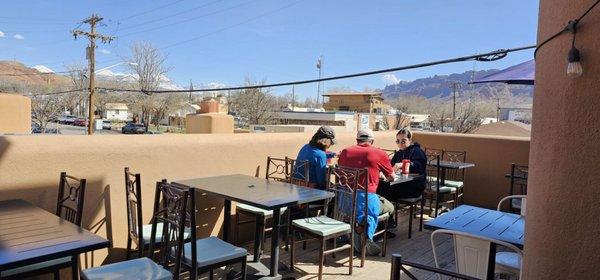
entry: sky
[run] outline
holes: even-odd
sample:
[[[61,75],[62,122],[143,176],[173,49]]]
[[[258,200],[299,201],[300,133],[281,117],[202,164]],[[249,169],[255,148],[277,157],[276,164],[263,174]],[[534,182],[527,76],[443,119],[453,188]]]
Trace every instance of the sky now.
[[[96,56],[98,69],[117,64],[130,55],[130,48],[133,43],[141,41],[149,42],[167,55],[168,75],[175,83],[187,87],[191,80],[196,88],[213,84],[232,86],[242,85],[246,77],[269,83],[318,78],[316,63],[319,56],[323,56],[323,76],[339,75],[407,65],[536,44],[538,1],[532,0],[297,0],[162,0],[158,1],[90,0],[30,0],[26,1],[5,1],[0,10],[0,60],[17,60],[29,66],[43,65],[57,71],[64,71],[66,65],[85,64],[86,38],[74,39],[69,31],[77,28],[85,30],[90,27],[80,22],[94,13],[103,17],[104,26],[97,28],[100,33],[117,37],[109,44],[99,43]],[[382,88],[387,84],[403,80],[412,80],[429,76],[463,72],[468,70],[501,69],[533,58],[533,51],[522,51],[495,62],[465,62],[336,81],[325,82],[324,88],[345,87],[357,90]],[[295,91],[300,98],[316,96],[317,84],[296,86]],[[292,91],[291,87],[272,89],[277,95]],[[114,66],[111,71],[128,71],[124,65]]]

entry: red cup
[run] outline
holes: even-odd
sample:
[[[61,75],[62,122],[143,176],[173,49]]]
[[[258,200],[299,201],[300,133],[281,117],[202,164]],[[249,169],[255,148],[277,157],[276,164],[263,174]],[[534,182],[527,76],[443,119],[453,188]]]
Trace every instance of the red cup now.
[[[410,168],[410,160],[406,159],[405,159],[403,160],[402,161],[402,168],[401,170],[402,174],[409,174]]]

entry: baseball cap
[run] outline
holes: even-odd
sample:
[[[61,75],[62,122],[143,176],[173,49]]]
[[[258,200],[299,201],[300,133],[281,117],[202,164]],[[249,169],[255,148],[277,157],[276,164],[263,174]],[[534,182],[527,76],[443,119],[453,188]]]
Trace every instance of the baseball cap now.
[[[320,139],[321,138],[326,138],[331,139],[333,144],[336,144],[337,142],[335,138],[335,132],[331,127],[327,126],[321,126],[317,131],[315,134],[316,137]]]
[[[359,140],[370,140],[374,139],[373,131],[370,129],[362,129],[358,131],[356,139]]]

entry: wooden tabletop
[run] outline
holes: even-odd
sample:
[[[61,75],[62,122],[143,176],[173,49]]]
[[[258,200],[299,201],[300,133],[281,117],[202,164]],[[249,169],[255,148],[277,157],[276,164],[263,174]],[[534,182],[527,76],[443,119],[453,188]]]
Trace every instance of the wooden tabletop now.
[[[458,231],[486,237],[508,242],[522,249],[524,242],[524,237],[525,217],[519,215],[467,205],[462,205],[424,224],[425,228],[431,230],[442,229],[446,229]]]
[[[0,202],[0,271],[53,259],[79,254],[98,249],[110,247],[111,242],[56,216],[23,200],[8,200]]]
[[[292,184],[286,183],[239,174],[229,175],[209,177],[175,181],[175,183],[198,189],[212,194],[217,195],[229,200],[239,202],[268,210],[272,210],[294,205],[317,201],[333,197],[333,193],[316,189],[304,187]]]
[[[458,162],[450,161],[440,161],[440,167],[446,169],[461,169],[473,167],[476,165],[473,163]],[[433,160],[426,163],[430,166],[437,166],[437,161]]]

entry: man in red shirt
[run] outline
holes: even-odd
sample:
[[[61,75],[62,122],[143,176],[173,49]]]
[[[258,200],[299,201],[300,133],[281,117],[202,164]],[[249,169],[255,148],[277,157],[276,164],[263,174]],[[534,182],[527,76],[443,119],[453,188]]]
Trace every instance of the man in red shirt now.
[[[388,212],[393,213],[394,209],[393,205],[383,197],[379,197],[376,193],[380,177],[380,171],[388,181],[394,181],[394,170],[387,155],[383,150],[373,147],[374,137],[373,132],[369,129],[364,129],[357,132],[357,145],[352,146],[342,150],[339,156],[338,163],[341,167],[362,168],[368,168],[367,180],[368,182],[367,193],[368,205],[367,228],[366,230],[368,238],[367,243],[367,253],[370,255],[376,255],[381,250],[373,241],[373,236],[376,230],[378,224],[377,219],[379,215]],[[360,220],[364,219],[364,213],[365,201],[364,192],[359,192],[357,202],[357,219]]]

